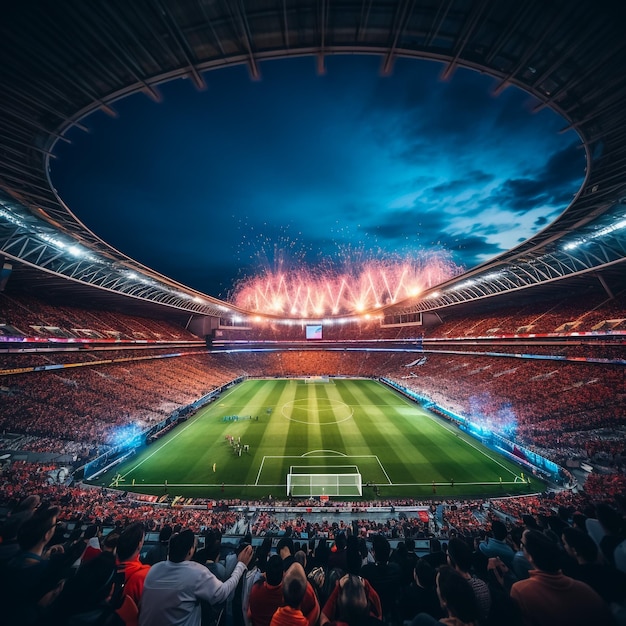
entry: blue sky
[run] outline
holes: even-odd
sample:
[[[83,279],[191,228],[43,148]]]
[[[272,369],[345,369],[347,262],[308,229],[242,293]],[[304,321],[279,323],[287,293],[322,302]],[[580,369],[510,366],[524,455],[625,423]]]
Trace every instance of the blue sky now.
[[[326,75],[317,75],[312,57],[262,63],[260,81],[252,81],[243,65],[207,73],[208,90],[198,93],[190,81],[180,79],[160,86],[161,103],[138,94],[116,103],[117,119],[97,111],[84,121],[90,132],[70,130],[71,146],[59,141],[51,167],[52,182],[72,211],[100,237],[132,258],[205,293],[226,298],[237,281],[276,264],[278,256],[293,266],[304,263],[311,269],[367,258],[412,255],[431,249],[445,250],[453,263],[469,268],[521,242],[556,218],[572,200],[584,177],[585,157],[576,133],[558,133],[567,124],[550,110],[530,112],[535,103],[529,95],[512,87],[493,97],[494,78],[459,68],[448,82],[440,81],[441,64],[399,58],[391,76],[381,77],[379,57],[346,56],[328,58]]]

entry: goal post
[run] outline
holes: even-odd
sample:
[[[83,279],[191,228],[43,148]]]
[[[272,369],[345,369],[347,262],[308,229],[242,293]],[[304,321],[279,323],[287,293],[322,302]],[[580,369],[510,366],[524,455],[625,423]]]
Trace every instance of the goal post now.
[[[327,466],[313,467],[305,467],[291,466],[287,478],[287,495],[294,497],[339,496],[362,496],[362,478],[357,466],[345,466],[331,467]]]

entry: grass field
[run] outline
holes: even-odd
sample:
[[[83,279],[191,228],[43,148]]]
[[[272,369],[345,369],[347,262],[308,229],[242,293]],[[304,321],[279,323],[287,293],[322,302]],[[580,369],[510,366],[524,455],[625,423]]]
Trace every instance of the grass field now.
[[[536,478],[530,486],[520,480],[520,468],[382,384],[372,380],[332,379],[327,383],[306,383],[302,380],[248,380],[232,388],[189,420],[98,479],[96,484],[161,495],[167,491],[170,495],[223,498],[286,497],[286,477],[290,467],[299,467],[299,471],[343,473],[357,467],[362,477],[364,498],[375,499],[375,488],[379,490],[381,498],[442,496],[497,495],[528,493],[543,487]],[[227,437],[250,447],[239,455]]]

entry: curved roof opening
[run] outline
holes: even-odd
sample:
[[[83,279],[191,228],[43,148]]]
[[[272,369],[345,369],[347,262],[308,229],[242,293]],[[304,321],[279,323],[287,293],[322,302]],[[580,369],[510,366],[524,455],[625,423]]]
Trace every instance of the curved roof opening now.
[[[197,91],[189,80],[177,80],[159,85],[160,103],[136,93],[116,103],[117,118],[98,111],[80,121],[90,132],[70,130],[71,144],[58,142],[50,176],[61,198],[86,226],[120,251],[166,275],[207,294],[227,299],[248,310],[279,314],[320,315],[351,313],[404,299],[506,251],[543,229],[567,208],[585,177],[585,152],[575,131],[558,134],[564,121],[547,107],[533,114],[534,99],[515,87],[493,96],[494,79],[473,71],[458,68],[451,80],[440,81],[441,64],[398,58],[391,76],[380,76],[380,58],[372,56],[339,56],[327,58],[325,75],[316,74],[310,57],[263,62],[260,80],[252,81],[243,65],[206,74],[208,90]]]

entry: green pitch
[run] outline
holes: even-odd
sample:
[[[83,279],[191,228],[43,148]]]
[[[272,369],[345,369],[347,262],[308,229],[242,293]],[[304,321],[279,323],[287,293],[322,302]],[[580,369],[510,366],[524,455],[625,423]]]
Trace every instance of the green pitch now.
[[[362,476],[363,498],[414,497],[524,494],[544,487],[535,477],[530,485],[522,480],[520,468],[457,429],[376,381],[351,379],[332,379],[327,383],[306,384],[303,380],[248,380],[232,388],[189,420],[98,479],[95,483],[150,494],[191,497],[240,498],[285,497],[288,471],[341,473],[358,471]]]

